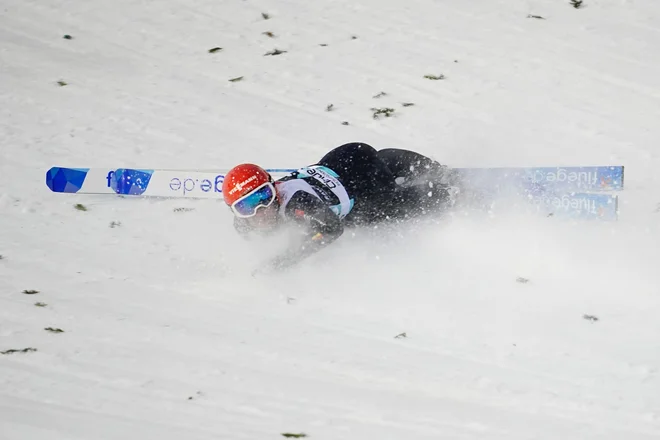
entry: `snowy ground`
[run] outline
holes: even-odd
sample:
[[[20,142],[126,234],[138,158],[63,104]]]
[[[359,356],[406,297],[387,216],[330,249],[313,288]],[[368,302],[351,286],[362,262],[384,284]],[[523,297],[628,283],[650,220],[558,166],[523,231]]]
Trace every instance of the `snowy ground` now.
[[[653,0],[585,0],[580,10],[563,0],[381,1],[127,1],[2,0],[0,14],[0,351],[34,348],[38,351],[0,355],[0,439],[276,439],[289,432],[317,439],[656,439],[660,437],[660,220],[658,122],[660,118],[660,3]],[[350,234],[294,271],[260,280],[245,276],[258,260],[259,244],[244,244],[231,229],[231,215],[220,202],[60,195],[47,191],[44,174],[51,165],[222,168],[247,160],[273,167],[291,167],[315,161],[331,147],[350,141],[415,149],[453,166],[556,165],[626,165],[626,184],[618,223],[567,223],[499,210],[491,218],[457,215],[439,224]],[[394,107],[394,117],[373,119],[371,107]],[[447,78],[434,82],[423,76],[442,74]],[[287,53],[264,57],[275,48]]]

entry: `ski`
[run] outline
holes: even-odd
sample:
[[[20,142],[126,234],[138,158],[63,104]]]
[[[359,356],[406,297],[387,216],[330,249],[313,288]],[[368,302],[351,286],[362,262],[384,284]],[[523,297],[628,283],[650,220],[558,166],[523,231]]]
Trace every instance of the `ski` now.
[[[498,192],[512,185],[521,185],[531,189],[569,192],[574,191],[593,192],[616,191],[623,190],[624,180],[624,166],[587,166],[583,167],[536,167],[528,168],[524,167],[518,168],[455,168],[458,180],[465,185],[475,188]]]
[[[227,169],[209,170],[132,169],[126,168],[77,168],[53,167],[46,172],[46,184],[51,191],[61,193],[98,194],[125,194],[172,197],[222,197],[220,188]],[[624,186],[624,166],[591,166],[589,167],[481,168],[459,168],[449,169],[450,179],[460,181],[463,185],[489,192],[500,192],[509,187],[522,186],[528,189],[569,192],[594,192],[621,191]],[[266,169],[276,178],[283,176],[296,170],[294,169]]]
[[[566,218],[588,220],[599,220],[610,221],[617,220],[619,211],[618,195],[586,193],[567,193],[559,195],[539,195],[530,197],[529,201],[531,205],[539,213],[549,217],[552,216],[560,218]]]
[[[508,193],[522,195],[538,210],[551,215],[612,220],[618,217],[618,196],[603,193],[624,190],[624,166],[591,166],[586,167],[554,167],[458,168],[448,169],[448,181],[478,193],[485,199]],[[204,171],[200,170],[139,169],[123,168],[77,168],[53,167],[46,172],[46,184],[51,191],[58,193],[127,195],[132,196],[177,198],[222,198],[222,183],[226,169]],[[273,168],[267,170],[276,179],[295,171],[295,169]]]

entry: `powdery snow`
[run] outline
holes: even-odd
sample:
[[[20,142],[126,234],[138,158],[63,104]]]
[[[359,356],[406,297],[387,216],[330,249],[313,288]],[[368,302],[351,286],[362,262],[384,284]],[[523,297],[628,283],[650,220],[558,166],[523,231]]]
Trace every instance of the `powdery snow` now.
[[[660,116],[660,3],[652,0],[586,0],[578,10],[567,1],[301,1],[68,1],[4,0],[0,14],[0,351],[32,347],[38,351],[0,355],[0,439],[278,439],[283,433],[304,434],[313,439],[655,439],[660,437],[660,219],[658,131]],[[279,249],[280,241],[244,242],[233,232],[231,214],[220,201],[143,199],[53,194],[45,187],[45,171],[52,166],[222,168],[253,160],[270,167],[291,167],[314,162],[330,148],[351,141],[418,150],[452,166],[626,165],[619,222],[569,222],[535,217],[500,204],[489,215],[458,213],[434,223],[347,232],[339,241],[292,271],[255,280],[249,271]],[[394,117],[373,119],[373,107],[394,107]],[[447,79],[432,81],[423,76],[443,74]],[[276,48],[287,53],[264,56]]]

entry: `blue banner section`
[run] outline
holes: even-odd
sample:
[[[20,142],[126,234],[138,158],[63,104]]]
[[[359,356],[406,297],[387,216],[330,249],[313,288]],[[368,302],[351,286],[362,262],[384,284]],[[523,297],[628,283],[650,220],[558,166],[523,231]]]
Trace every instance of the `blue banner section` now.
[[[615,191],[622,190],[624,181],[624,166],[593,166],[589,167],[550,167],[528,168],[454,168],[456,175],[461,182],[473,188],[479,188],[491,192],[497,192],[510,186],[521,188],[525,190],[538,191],[549,188],[552,192],[583,191],[590,192]]]
[[[79,191],[83,184],[89,170],[88,168],[73,168],[53,167],[46,172],[46,184],[53,192],[66,193],[75,193]]]
[[[147,188],[154,170],[141,170],[120,168],[116,170],[109,181],[111,187],[117,194],[128,195],[141,195]]]

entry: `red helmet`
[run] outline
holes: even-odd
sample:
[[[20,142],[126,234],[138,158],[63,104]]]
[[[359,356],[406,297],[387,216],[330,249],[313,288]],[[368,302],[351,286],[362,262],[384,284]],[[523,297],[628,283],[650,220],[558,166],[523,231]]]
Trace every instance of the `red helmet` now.
[[[275,200],[275,189],[272,183],[273,179],[267,171],[257,165],[246,163],[235,166],[225,176],[223,181],[222,190],[224,200],[227,205],[232,207],[232,209],[237,216],[248,217],[255,215],[257,207],[268,206]]]

